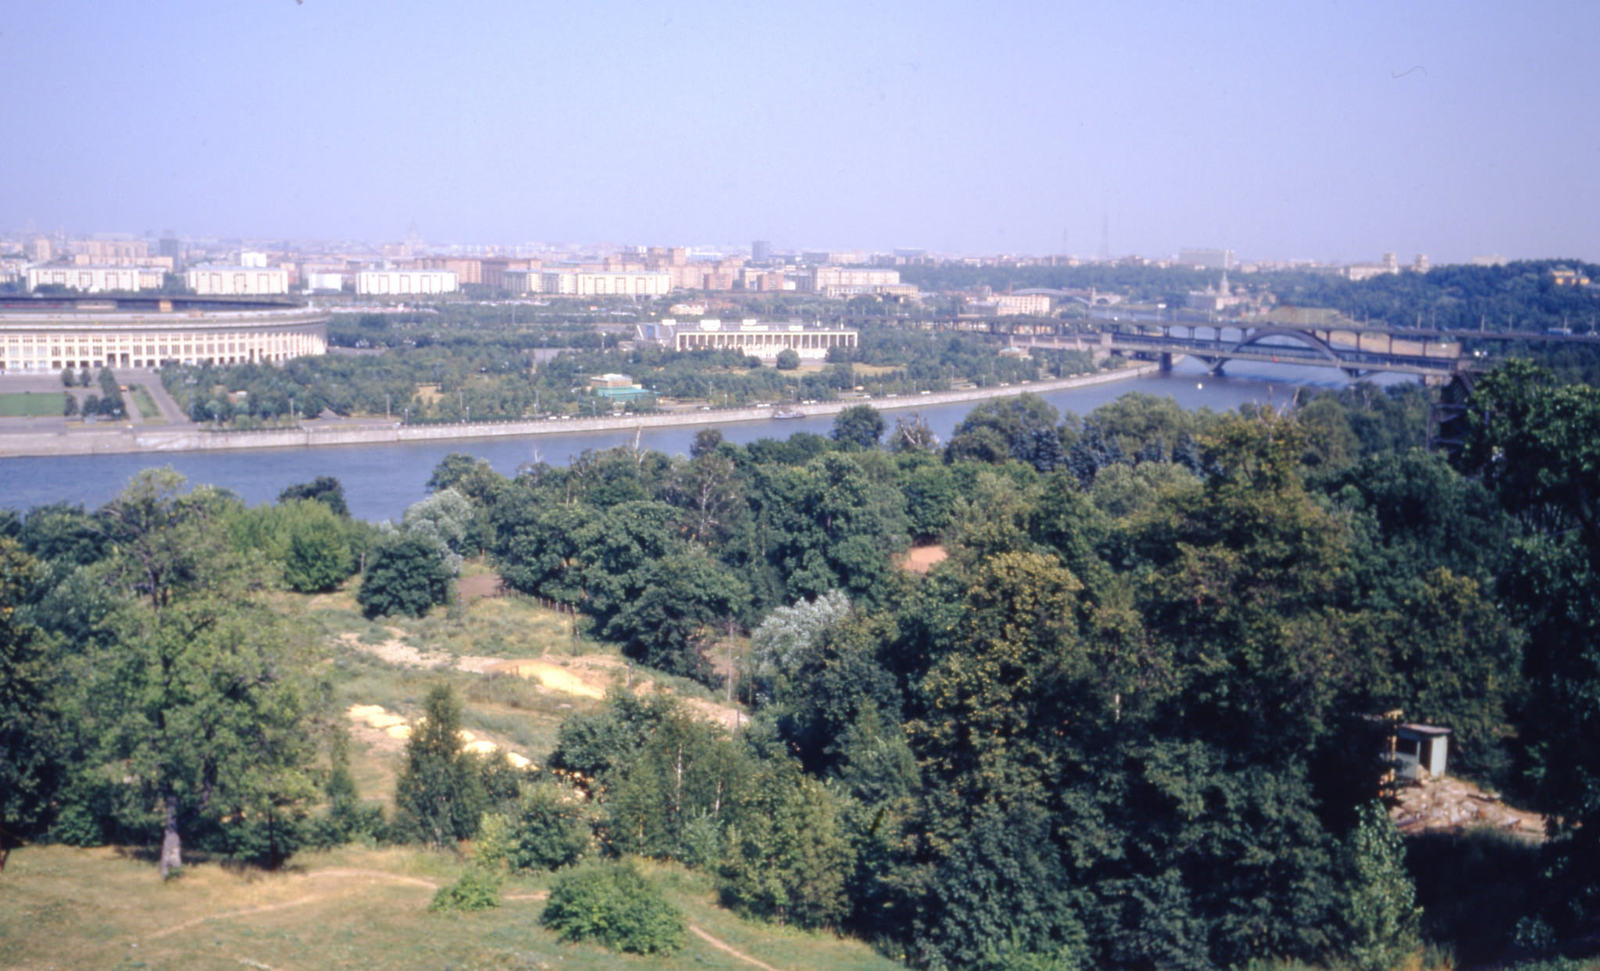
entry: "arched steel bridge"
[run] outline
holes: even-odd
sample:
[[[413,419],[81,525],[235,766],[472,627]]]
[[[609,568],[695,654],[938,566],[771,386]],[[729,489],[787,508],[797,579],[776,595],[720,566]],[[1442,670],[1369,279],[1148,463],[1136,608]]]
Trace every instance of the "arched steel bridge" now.
[[[1174,355],[1187,356],[1203,362],[1216,374],[1234,360],[1338,368],[1351,377],[1378,371],[1407,373],[1427,377],[1445,378],[1476,369],[1482,362],[1463,354],[1459,340],[1440,341],[1386,331],[1374,334],[1358,328],[1306,327],[1280,324],[1180,325],[1108,324],[1099,332],[1072,336],[1011,334],[1010,343],[1020,346],[1068,348],[1151,358],[1169,366]]]

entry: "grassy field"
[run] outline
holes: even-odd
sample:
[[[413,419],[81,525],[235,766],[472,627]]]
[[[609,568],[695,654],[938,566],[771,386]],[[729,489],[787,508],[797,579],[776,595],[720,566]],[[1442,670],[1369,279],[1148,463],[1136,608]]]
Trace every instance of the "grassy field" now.
[[[0,394],[0,417],[58,417],[62,415],[64,407],[64,392],[13,392]]]
[[[730,969],[760,967],[694,933],[683,951],[669,959],[623,957],[592,946],[563,944],[537,924],[550,874],[511,880],[501,908],[476,914],[433,914],[426,910],[435,889],[456,879],[467,864],[454,853],[405,848],[348,847],[330,852],[297,854],[283,872],[270,873],[191,859],[179,879],[162,884],[144,851],[29,846],[13,853],[0,874],[0,967],[283,967],[665,968]],[[402,718],[415,719],[429,687],[444,680],[454,685],[464,702],[464,727],[541,765],[565,716],[598,709],[603,688],[626,682],[677,695],[704,712],[717,712],[721,699],[699,685],[626,664],[614,647],[574,633],[571,617],[521,597],[489,597],[421,619],[366,620],[349,589],[322,595],[275,594],[276,604],[322,651],[339,714],[353,705],[377,705]],[[896,967],[859,941],[746,921],[717,906],[710,877],[679,866],[642,863],[702,934],[769,968],[878,969]],[[404,742],[352,720],[351,767],[363,797],[390,804]],[[494,671],[500,662],[534,659],[551,683]],[[482,564],[466,564],[468,578],[487,573]]]
[[[733,954],[692,932],[683,951],[669,958],[627,958],[590,945],[563,944],[537,924],[551,875],[509,880],[499,909],[467,914],[431,913],[426,909],[436,888],[454,880],[466,865],[451,852],[356,848],[298,855],[283,872],[266,873],[203,862],[186,867],[180,878],[162,884],[149,861],[112,849],[32,847],[13,852],[0,879],[0,967],[186,968],[403,968],[428,967],[605,969],[623,967],[674,969],[750,969],[754,960],[775,968],[882,969],[896,967],[860,942],[748,922],[718,907],[708,878],[672,865],[642,864],[696,928],[740,954]]]
[[[138,385],[133,388],[132,396],[141,418],[148,424],[161,423],[162,419],[160,410],[146,388],[142,385]]]

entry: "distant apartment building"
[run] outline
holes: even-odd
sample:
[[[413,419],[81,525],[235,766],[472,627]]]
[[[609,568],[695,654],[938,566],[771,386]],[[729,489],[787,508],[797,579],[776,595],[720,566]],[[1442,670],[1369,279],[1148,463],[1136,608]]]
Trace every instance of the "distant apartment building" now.
[[[301,278],[303,289],[308,293],[336,293],[344,290],[347,278],[343,272],[323,270],[307,270],[303,268],[301,272]]]
[[[738,288],[747,291],[780,292],[791,288],[783,269],[764,269],[757,267],[744,267],[739,271],[737,283]]]
[[[357,295],[386,296],[434,295],[455,292],[459,289],[457,276],[453,271],[426,269],[385,269],[381,270],[363,270],[356,273],[355,287]]]
[[[483,285],[497,292],[525,293],[538,291],[528,289],[526,277],[518,279],[516,286],[507,278],[507,274],[532,270],[536,273],[542,268],[542,262],[538,260],[493,257],[480,260],[481,270],[481,281]]]
[[[902,296],[915,296],[917,291],[914,286],[901,284],[899,271],[890,269],[841,267],[837,266],[815,266],[803,274],[799,280],[800,288],[828,297],[846,297],[867,294],[876,294]]]
[[[560,296],[663,296],[669,294],[674,287],[671,273],[652,271],[623,271],[544,269],[538,273],[539,289],[519,292],[536,292]]]
[[[986,299],[973,302],[969,306],[973,311],[983,315],[996,317],[1025,315],[1030,316],[1047,316],[1051,308],[1051,298],[1045,294],[994,294]]]
[[[790,323],[771,323],[748,319],[737,322],[706,318],[695,323],[664,320],[639,324],[636,335],[639,340],[653,342],[676,351],[717,350],[734,350],[766,360],[774,360],[782,350],[794,350],[802,360],[824,360],[832,347],[855,348],[858,344],[859,334],[855,329]]]
[[[1384,253],[1381,264],[1356,264],[1348,266],[1343,269],[1343,275],[1353,281],[1360,281],[1383,275],[1397,275],[1400,271],[1398,260],[1395,253]]]
[[[423,269],[443,270],[455,273],[459,286],[484,284],[484,260],[480,258],[463,257],[426,256],[414,259],[409,264],[412,268]]]
[[[282,268],[261,266],[203,264],[187,269],[185,276],[187,286],[194,294],[211,296],[264,295],[288,294],[289,285],[288,272]]]
[[[68,245],[68,250],[76,264],[96,267],[135,266],[147,261],[150,256],[148,243],[144,240],[89,239],[71,241]]]
[[[90,293],[115,292],[135,292],[161,289],[165,281],[166,274],[162,269],[131,266],[97,266],[72,264],[60,265],[30,266],[25,271],[26,286],[31,291],[43,286],[58,286],[66,289]]]
[[[801,262],[814,265],[862,265],[869,262],[868,254],[860,251],[803,251],[801,255]]]
[[[671,276],[675,290],[731,291],[739,284],[744,267],[742,260],[730,259],[714,263],[700,262],[669,266],[664,270]]]

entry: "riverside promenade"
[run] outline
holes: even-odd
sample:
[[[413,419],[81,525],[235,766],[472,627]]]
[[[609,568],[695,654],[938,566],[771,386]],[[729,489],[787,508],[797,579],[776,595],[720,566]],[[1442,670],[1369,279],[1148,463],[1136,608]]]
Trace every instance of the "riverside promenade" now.
[[[58,419],[48,428],[28,428],[26,420],[0,420],[0,457],[177,452],[336,446],[523,437],[593,431],[627,430],[775,420],[773,406],[560,419],[541,419],[413,425],[385,419],[320,419],[303,421],[292,427],[245,431],[217,430],[194,424],[158,426],[127,424],[69,427]],[[862,403],[882,411],[907,410],[1093,386],[1145,376],[1160,369],[1155,363],[1078,376],[1002,386],[896,396],[825,401],[800,406],[806,417],[831,415]],[[781,433],[782,421],[774,426]]]

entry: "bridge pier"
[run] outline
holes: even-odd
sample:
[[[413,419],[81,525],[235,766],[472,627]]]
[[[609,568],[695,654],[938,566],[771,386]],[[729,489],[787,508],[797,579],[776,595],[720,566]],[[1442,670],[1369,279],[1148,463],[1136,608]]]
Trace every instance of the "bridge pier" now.
[[[1172,354],[1169,352],[1164,352],[1159,355],[1159,369],[1161,374],[1167,374],[1171,372],[1173,363]]]

